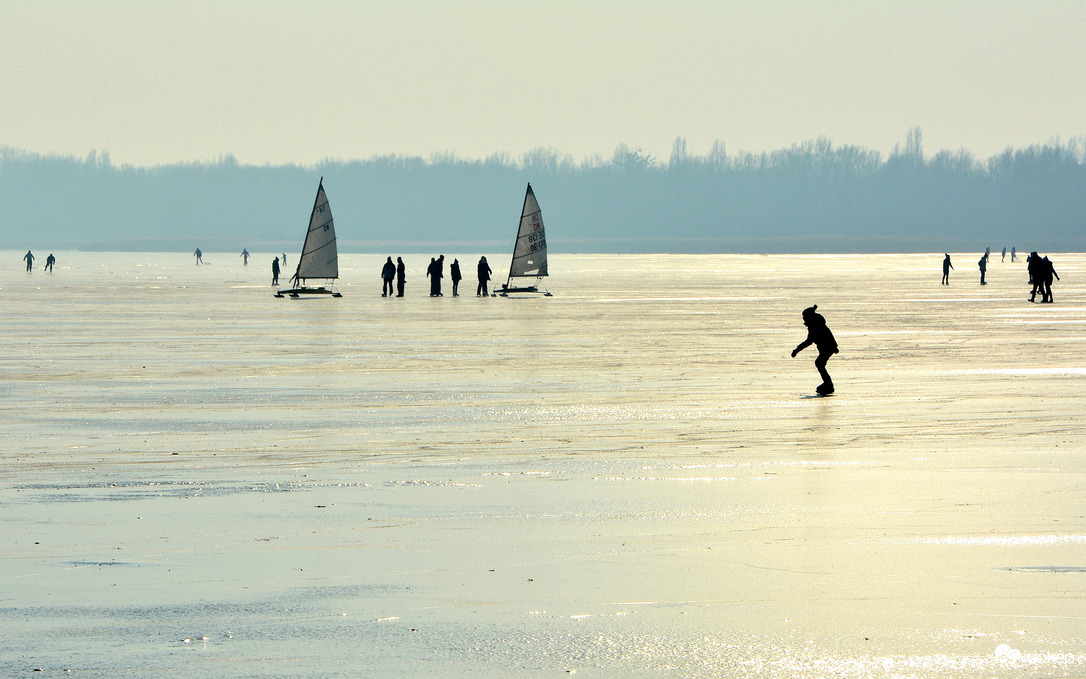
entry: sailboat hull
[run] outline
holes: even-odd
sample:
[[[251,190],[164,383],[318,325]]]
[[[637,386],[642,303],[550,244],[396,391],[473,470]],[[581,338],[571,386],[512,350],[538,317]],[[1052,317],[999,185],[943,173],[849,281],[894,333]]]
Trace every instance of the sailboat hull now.
[[[534,285],[530,286],[521,286],[511,287],[507,285],[503,285],[497,292],[498,296],[507,297],[511,294],[541,294],[548,297],[552,296],[552,294],[545,290],[541,291],[538,286]]]
[[[338,298],[342,297],[341,293],[336,292],[330,289],[323,287],[318,287],[314,288],[308,287],[302,287],[286,290],[280,290],[274,296],[277,298],[291,297],[292,298],[298,298],[302,296],[309,296],[330,295],[331,297]]]

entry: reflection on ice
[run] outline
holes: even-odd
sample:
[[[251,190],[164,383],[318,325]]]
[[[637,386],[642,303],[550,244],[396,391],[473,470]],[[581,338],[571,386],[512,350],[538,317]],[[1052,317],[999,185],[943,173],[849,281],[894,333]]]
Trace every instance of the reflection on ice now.
[[[917,544],[960,545],[975,546],[1034,546],[1068,544],[1081,544],[1086,543],[1086,534],[1082,535],[1067,534],[1061,535],[1053,535],[1005,535],[974,537],[956,537],[952,536],[940,537],[911,538],[904,541]]]
[[[608,676],[676,676],[696,678],[727,677],[811,678],[816,677],[946,677],[1009,678],[1022,676],[1022,672],[1057,672],[1080,671],[1086,667],[1086,655],[1069,652],[1024,652],[1006,643],[980,648],[981,642],[961,643],[971,651],[964,653],[892,653],[844,654],[816,643],[798,643],[800,639],[744,638],[725,638],[712,633],[700,636],[676,637],[668,634],[631,636],[607,630],[590,637],[570,630],[564,643],[579,650],[568,657],[558,651],[564,642],[534,635],[522,639],[506,638],[502,649],[486,646],[477,649],[482,657],[497,663],[525,662],[529,666],[555,671],[606,672]],[[583,623],[593,618],[589,615],[577,615],[570,618]],[[565,657],[565,663],[555,666],[555,660]],[[787,642],[802,647],[797,653]],[[877,640],[868,639],[867,645],[878,645]]]
[[[948,373],[969,374],[980,374],[1033,376],[1038,375],[1086,375],[1086,367],[1060,366],[1061,367],[1009,368],[980,368],[949,370]]]

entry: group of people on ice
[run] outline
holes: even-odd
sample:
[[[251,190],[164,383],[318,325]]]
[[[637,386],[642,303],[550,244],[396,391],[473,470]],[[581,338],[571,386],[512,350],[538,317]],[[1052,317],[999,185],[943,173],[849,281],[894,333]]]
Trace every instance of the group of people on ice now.
[[[792,352],[792,358],[808,346],[815,345],[818,351],[815,365],[823,381],[816,389],[817,393],[827,395],[834,393],[834,386],[826,367],[828,359],[839,352],[838,345],[823,316],[817,312],[817,304],[802,311],[803,324],[808,328],[808,336]],[[1029,301],[1033,303],[1040,292],[1042,303],[1053,303],[1051,287],[1053,279],[1060,280],[1048,255],[1042,257],[1034,250],[1027,258],[1027,270],[1032,288]],[[981,276],[980,285],[986,285],[985,277],[990,251],[987,247],[978,264]],[[953,268],[949,254],[945,253],[942,265],[943,271],[942,284],[949,285],[949,273]],[[1017,251],[1013,247],[1011,251],[1012,263],[1017,257]],[[1007,251],[1004,247],[1001,261],[1005,261]]]
[[[26,272],[32,272],[33,268],[33,263],[36,258],[30,249],[22,258],[26,264]],[[51,252],[47,257],[44,269],[46,271],[52,272],[56,260],[54,255]]]
[[[1039,291],[1042,296],[1041,302],[1050,304],[1053,300],[1051,289],[1053,279],[1059,280],[1059,275],[1055,272],[1053,264],[1047,256],[1041,257],[1035,250],[1026,258],[1029,282],[1032,287],[1029,301],[1034,302]],[[987,247],[977,264],[980,271],[980,285],[986,285],[987,264],[990,256],[990,249]],[[954,268],[949,254],[945,254],[942,264],[942,284],[949,285],[949,272]],[[1016,249],[1011,248],[1011,262],[1016,261]],[[1001,261],[1005,261],[1007,251],[1004,247]]]
[[[396,297],[403,297],[406,279],[406,267],[399,256],[395,264],[389,256],[381,271],[383,297],[393,296],[393,279],[396,283]],[[430,297],[442,297],[442,280],[444,276],[444,254],[436,258],[432,258],[427,268],[426,275],[430,280]],[[478,282],[476,296],[490,297],[489,287],[492,271],[484,255],[479,261],[477,267],[477,276]],[[460,282],[463,278],[459,261],[455,257],[449,268],[453,296],[459,296],[458,287]]]
[[[1034,250],[1027,259],[1027,269],[1032,287],[1029,301],[1034,302],[1038,291],[1042,294],[1041,303],[1049,303],[1053,302],[1051,287],[1054,278],[1059,281],[1059,277],[1047,255],[1041,259]]]

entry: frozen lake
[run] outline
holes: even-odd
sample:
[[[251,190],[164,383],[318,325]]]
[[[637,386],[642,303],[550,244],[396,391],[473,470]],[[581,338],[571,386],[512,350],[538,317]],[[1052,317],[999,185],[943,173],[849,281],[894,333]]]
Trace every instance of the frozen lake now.
[[[246,268],[237,253],[207,253],[202,267],[188,254],[58,252],[56,272],[25,274],[14,251],[0,253],[5,322],[0,331],[0,504],[0,675],[7,677],[584,677],[962,677],[1083,676],[1086,666],[1086,255],[1055,253],[1055,304],[1029,304],[1025,262],[993,257],[982,288],[974,254],[955,254],[950,286],[940,285],[942,254],[798,256],[551,255],[550,299],[475,298],[474,256],[458,256],[468,277],[457,297],[430,298],[424,272],[429,256],[409,255],[406,298],[380,297],[382,255],[340,255],[343,299],[275,299],[269,285],[272,254],[257,253]],[[805,335],[799,312],[816,302],[842,347],[829,364],[838,393],[816,398],[815,349],[788,356]],[[487,254],[500,279],[509,256]]]

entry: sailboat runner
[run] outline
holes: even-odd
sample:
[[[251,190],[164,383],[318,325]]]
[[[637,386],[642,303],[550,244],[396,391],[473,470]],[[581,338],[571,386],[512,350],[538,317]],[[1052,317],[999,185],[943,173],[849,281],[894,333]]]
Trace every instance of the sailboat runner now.
[[[332,281],[338,278],[338,256],[333,219],[324,189],[322,176],[319,184],[306,236],[295,274],[291,279],[292,289],[277,292],[275,296],[280,298],[288,295],[294,299],[304,294],[326,294],[339,298],[341,294],[332,290],[330,286],[310,287],[306,285],[307,279],[324,279]]]
[[[498,293],[503,297],[511,293],[538,293],[540,280],[548,275],[547,258],[547,248],[544,227],[540,209],[532,188],[529,182],[527,188],[507,282]],[[515,287],[513,283],[514,279],[535,278],[534,284],[522,284]],[[544,290],[542,294],[547,296],[552,294]]]

